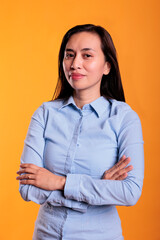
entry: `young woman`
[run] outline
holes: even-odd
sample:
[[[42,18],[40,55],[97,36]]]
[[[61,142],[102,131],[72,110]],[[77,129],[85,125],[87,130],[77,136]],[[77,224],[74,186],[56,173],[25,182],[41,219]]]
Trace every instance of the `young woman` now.
[[[33,201],[41,205],[35,227],[33,240],[61,239],[66,240],[123,240],[120,220],[116,209],[116,205],[128,206],[135,205],[141,194],[143,182],[144,167],[143,158],[143,142],[140,119],[137,115],[125,102],[115,47],[109,33],[102,27],[89,24],[75,26],[67,32],[63,38],[59,54],[59,78],[53,100],[42,104],[33,114],[26,138],[21,160],[21,166],[17,178],[20,182],[20,193],[24,200]]]

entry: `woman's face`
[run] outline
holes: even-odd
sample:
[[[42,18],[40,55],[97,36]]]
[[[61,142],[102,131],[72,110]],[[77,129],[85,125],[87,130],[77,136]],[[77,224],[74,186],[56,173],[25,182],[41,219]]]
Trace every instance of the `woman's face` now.
[[[102,51],[101,46],[101,41],[99,36],[96,33],[82,32],[81,33],[77,33],[71,36],[66,45],[63,62],[63,69],[67,80],[72,87],[76,92],[78,91],[87,90],[91,91],[93,90],[100,93],[100,87],[101,81],[103,74],[108,74],[110,70],[110,64],[105,61],[105,57]]]

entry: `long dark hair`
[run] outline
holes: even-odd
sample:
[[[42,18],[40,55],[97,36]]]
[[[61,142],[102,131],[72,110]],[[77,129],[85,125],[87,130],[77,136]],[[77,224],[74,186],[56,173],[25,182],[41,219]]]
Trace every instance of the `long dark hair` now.
[[[81,32],[89,32],[98,34],[101,40],[101,47],[104,54],[106,60],[110,63],[111,67],[110,71],[108,75],[103,75],[101,83],[100,93],[103,96],[107,99],[115,99],[121,101],[125,101],[124,93],[122,84],[121,79],[119,68],[116,51],[113,41],[110,35],[105,29],[100,26],[96,26],[92,24],[86,24],[84,25],[78,25],[74,27],[67,31],[67,32],[64,36],[62,41],[59,53],[58,68],[58,73],[59,73],[57,85],[52,100],[55,99],[68,99],[73,93],[73,89],[68,82],[65,76],[63,69],[63,61],[66,44],[72,35]]]

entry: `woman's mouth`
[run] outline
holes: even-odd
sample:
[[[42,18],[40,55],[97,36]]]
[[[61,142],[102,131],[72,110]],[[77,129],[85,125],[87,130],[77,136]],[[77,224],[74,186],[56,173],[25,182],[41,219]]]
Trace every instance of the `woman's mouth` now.
[[[78,80],[84,77],[84,75],[82,74],[77,73],[73,73],[72,72],[71,77],[73,80]]]

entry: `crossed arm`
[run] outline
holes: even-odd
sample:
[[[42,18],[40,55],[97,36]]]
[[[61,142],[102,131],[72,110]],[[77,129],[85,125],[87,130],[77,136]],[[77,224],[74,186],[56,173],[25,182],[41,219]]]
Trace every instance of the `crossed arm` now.
[[[20,175],[15,179],[20,180],[20,183],[26,185],[26,184],[33,185],[36,187],[46,190],[52,190],[50,191],[57,190],[64,190],[66,179],[66,177],[60,176],[54,174],[48,170],[42,167],[37,166],[33,164],[29,164],[25,163],[20,165],[20,170],[16,173]],[[102,180],[104,179],[109,180],[123,180],[127,177],[127,173],[133,169],[133,166],[131,165],[127,167],[125,167],[129,164],[130,160],[130,157],[126,158],[124,154],[120,161],[111,168],[110,169],[105,171]]]
[[[45,201],[49,202],[55,206],[64,206],[72,208],[78,211],[86,211],[88,204],[99,205],[134,205],[140,197],[143,183],[143,172],[144,168],[143,157],[143,144],[140,121],[136,114],[132,111],[125,113],[123,120],[122,127],[118,135],[118,144],[120,161],[107,171],[104,168],[104,173],[102,179],[94,179],[90,176],[79,174],[67,174],[67,176],[57,176],[43,167],[43,150],[45,142],[44,141],[43,134],[45,122],[43,116],[43,108],[39,108],[33,117],[29,129],[25,143],[24,151],[22,155],[20,169],[17,173],[19,175],[16,180],[20,180],[20,192],[25,201],[33,201],[39,204],[43,204]]]

